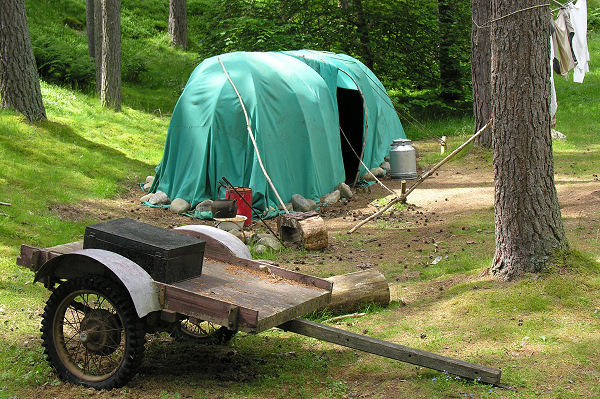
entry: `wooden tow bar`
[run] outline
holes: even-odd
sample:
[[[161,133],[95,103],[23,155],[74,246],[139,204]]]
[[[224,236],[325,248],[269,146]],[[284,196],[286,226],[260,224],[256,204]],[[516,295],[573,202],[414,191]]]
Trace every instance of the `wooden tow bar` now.
[[[303,319],[295,319],[282,324],[278,327],[284,330],[355,349],[408,363],[452,374],[469,379],[495,385],[500,385],[501,370],[471,363],[458,359],[451,358],[366,336],[324,325]]]

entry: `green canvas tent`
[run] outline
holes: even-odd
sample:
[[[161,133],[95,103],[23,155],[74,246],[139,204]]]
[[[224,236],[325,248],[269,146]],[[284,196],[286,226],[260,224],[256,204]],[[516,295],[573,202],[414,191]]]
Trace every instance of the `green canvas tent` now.
[[[163,158],[156,168],[156,176],[151,191],[164,191],[171,199],[182,198],[194,205],[206,199],[217,199],[219,179],[224,176],[235,185],[249,187],[253,189],[253,205],[260,209],[278,208],[276,197],[260,168],[240,101],[225,72],[229,74],[241,97],[248,114],[251,129],[255,136],[258,150],[267,172],[283,200],[287,202],[296,193],[318,201],[319,197],[333,190],[337,183],[354,180],[359,170],[359,162],[352,150],[363,155],[363,162],[370,168],[378,166],[388,152],[393,139],[405,137],[401,124],[383,86],[371,71],[357,60],[346,55],[306,50],[280,52],[234,52],[206,59],[193,71],[174,109],[168,130]],[[349,145],[340,133],[340,127],[349,139]]]

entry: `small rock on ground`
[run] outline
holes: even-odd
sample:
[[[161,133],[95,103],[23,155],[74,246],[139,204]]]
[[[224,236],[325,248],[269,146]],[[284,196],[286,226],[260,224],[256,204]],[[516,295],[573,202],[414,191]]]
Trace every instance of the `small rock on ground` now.
[[[385,161],[384,162],[383,161],[379,167],[385,171],[388,172],[391,170],[391,166],[389,162]]]
[[[353,193],[350,187],[346,184],[342,182],[335,187],[339,191],[342,198],[350,199],[353,195]]]
[[[151,183],[149,184],[153,184],[155,177],[153,176],[147,176],[145,182],[146,184]]]
[[[145,183],[143,187],[143,190],[146,192],[148,192],[152,186],[152,183]]]
[[[299,212],[307,212],[315,209],[317,205],[315,201],[308,199],[304,198],[301,194],[294,194],[291,199],[291,201],[294,211]]]
[[[257,243],[259,245],[263,245],[271,248],[276,251],[280,250],[282,247],[281,243],[274,236],[270,235],[269,235],[259,239]]]
[[[568,137],[564,134],[554,129],[551,129],[551,135],[552,139],[563,140],[567,138]]]
[[[211,206],[213,202],[213,201],[209,199],[201,202],[196,205],[195,210],[196,211],[200,212],[204,212],[211,211]]]
[[[259,244],[254,247],[254,250],[256,254],[260,255],[266,252],[267,248],[265,245]]]
[[[148,201],[152,196],[154,194],[150,193],[148,194],[147,194],[141,197],[140,200],[141,203]]]
[[[340,191],[336,189],[332,192],[322,197],[321,198],[321,203],[326,204],[332,204],[336,202],[340,199]]]
[[[166,193],[159,191],[158,191],[151,196],[148,201],[151,205],[165,205],[170,203],[170,200]]]
[[[171,202],[170,211],[174,213],[180,214],[189,210],[191,206],[190,203],[181,198],[177,198]]]

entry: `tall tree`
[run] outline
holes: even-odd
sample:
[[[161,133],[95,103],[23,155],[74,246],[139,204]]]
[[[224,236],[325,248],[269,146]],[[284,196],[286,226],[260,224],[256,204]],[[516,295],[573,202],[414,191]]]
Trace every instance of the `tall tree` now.
[[[490,27],[488,23],[491,18],[491,4],[489,0],[471,0],[472,19],[473,19],[471,39],[471,67],[473,99],[473,108],[475,124],[475,131],[480,130],[489,120],[491,116],[491,90],[490,86],[491,58]],[[492,139],[491,128],[476,138],[475,143],[488,148],[492,146]]]
[[[121,87],[121,40],[120,17],[120,0],[102,0],[102,46],[101,79],[101,92],[100,90],[101,103],[103,106],[112,107],[118,112],[121,108],[121,102],[122,98]]]
[[[371,23],[368,17],[368,11],[362,0],[338,0],[338,6],[342,11],[346,23],[351,25],[355,28],[358,41],[358,49],[361,61],[372,70],[374,68],[375,58],[372,48],[370,29]]]
[[[541,271],[556,250],[569,248],[564,232],[554,179],[552,144],[550,132],[550,65],[549,61],[550,13],[547,5],[540,7],[537,0],[492,0],[492,19],[491,36],[491,92],[492,116],[494,123],[492,143],[495,184],[495,214],[496,252],[490,272],[505,279],[512,279],[524,273]]]
[[[457,43],[459,38],[460,32],[458,28],[459,8],[459,0],[437,0],[438,7],[439,35],[440,41],[438,50],[439,52],[438,57],[440,73],[441,92],[440,95],[443,101],[449,105],[453,106],[458,101],[462,99],[462,83],[461,68]]]
[[[96,94],[100,96],[102,85],[102,49],[103,35],[102,12],[102,0],[90,0],[93,1],[93,10],[94,32],[94,45],[93,43],[95,59],[96,89]]]
[[[95,0],[86,0],[86,29],[88,44],[88,52],[90,57],[93,58],[95,57],[95,30],[94,25],[95,27],[94,20],[95,16],[94,11],[94,6]]]
[[[3,0],[0,10],[0,107],[14,109],[22,113],[31,121],[36,121],[46,119],[46,114],[42,99],[41,89],[30,37],[24,0]]]
[[[183,48],[187,48],[187,17],[186,0],[169,0],[169,18],[168,29],[173,45]]]

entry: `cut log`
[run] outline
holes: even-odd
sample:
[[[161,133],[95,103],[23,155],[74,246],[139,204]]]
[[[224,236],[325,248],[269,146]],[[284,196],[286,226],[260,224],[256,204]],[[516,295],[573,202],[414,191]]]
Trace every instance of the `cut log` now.
[[[330,303],[326,307],[335,312],[353,312],[368,304],[375,304],[383,306],[387,306],[390,301],[390,292],[389,287],[384,275],[373,269],[330,277],[325,279],[333,283],[333,289]]]
[[[315,211],[311,212],[299,212],[291,214],[285,214],[278,217],[278,230],[282,241],[286,241],[296,243],[308,250],[318,250],[326,248],[328,244],[328,235],[326,227],[322,218]]]

